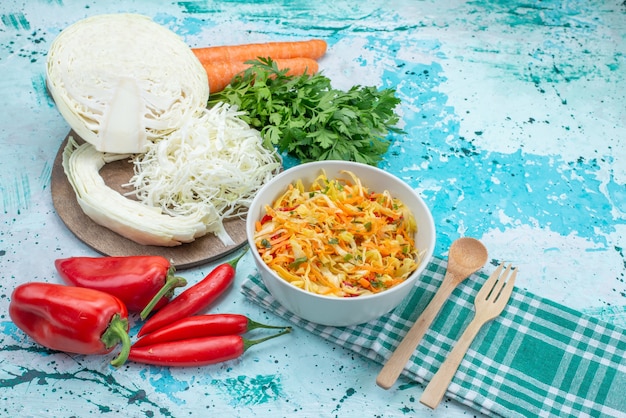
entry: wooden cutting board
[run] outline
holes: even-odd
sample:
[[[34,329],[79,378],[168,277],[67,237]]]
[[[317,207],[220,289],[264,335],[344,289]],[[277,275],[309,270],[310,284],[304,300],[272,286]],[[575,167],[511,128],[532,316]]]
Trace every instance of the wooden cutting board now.
[[[159,255],[168,259],[179,270],[194,267],[214,261],[231,253],[242,247],[246,243],[245,224],[245,219],[235,219],[229,220],[224,223],[225,228],[235,243],[231,246],[225,246],[214,234],[208,234],[189,243],[174,247],[149,246],[138,244],[96,223],[84,214],[77,202],[74,191],[65,174],[62,165],[62,154],[70,136],[81,142],[79,137],[71,130],[61,145],[54,162],[51,178],[51,189],[53,204],[58,215],[71,232],[79,239],[96,251],[108,256],[145,255]],[[120,193],[128,192],[121,185],[127,183],[133,175],[133,164],[125,159],[107,164],[101,169],[100,173],[107,185]]]

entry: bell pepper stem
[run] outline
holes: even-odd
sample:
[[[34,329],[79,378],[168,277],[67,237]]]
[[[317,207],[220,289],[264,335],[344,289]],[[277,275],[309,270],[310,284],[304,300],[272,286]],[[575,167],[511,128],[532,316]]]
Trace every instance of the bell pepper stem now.
[[[276,334],[272,335],[262,338],[251,340],[243,338],[244,347],[244,351],[248,350],[252,346],[266,341],[280,336],[291,332],[291,327],[286,327],[280,332]]]
[[[172,293],[175,288],[179,287],[183,287],[187,285],[186,279],[174,275],[174,268],[172,267],[169,271],[164,285],[155,295],[141,312],[140,317],[145,320],[152,311],[158,302],[164,297]]]
[[[119,367],[125,363],[129,355],[131,347],[131,341],[128,332],[128,319],[122,319],[119,315],[115,315],[112,319],[109,325],[103,334],[101,339],[106,348],[111,348],[121,342],[122,347],[121,350],[117,357],[110,362],[115,367]]]

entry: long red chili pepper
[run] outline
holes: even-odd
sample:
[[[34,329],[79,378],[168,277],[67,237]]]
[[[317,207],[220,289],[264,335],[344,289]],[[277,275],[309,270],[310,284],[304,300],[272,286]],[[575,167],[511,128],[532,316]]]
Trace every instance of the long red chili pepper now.
[[[141,363],[162,366],[178,366],[182,367],[195,366],[202,366],[222,362],[240,357],[244,352],[252,346],[287,333],[291,332],[291,328],[285,328],[282,332],[264,338],[253,340],[248,340],[238,335],[228,335],[203,337],[171,342],[165,342],[139,347],[132,346],[129,356],[129,360]]]
[[[159,294],[153,309],[157,310],[166,305],[173,293],[175,288],[187,285],[186,279],[174,275],[175,269],[166,258],[159,256],[141,256],[93,257],[74,257],[55,260],[55,266],[58,272],[65,282],[72,285],[100,290],[113,295],[123,301],[130,312],[139,312],[147,306]]]
[[[122,301],[116,297],[98,290],[48,283],[32,282],[18,286],[13,292],[9,306],[9,314],[15,325],[23,331],[37,343],[50,349],[79,354],[108,354],[118,343],[122,344],[120,354],[110,363],[118,368],[127,360],[131,343],[128,333],[128,312]]]
[[[167,305],[147,320],[138,333],[139,337],[154,331],[179,319],[193,315],[208,307],[216,299],[233,283],[236,271],[236,266],[243,254],[233,260],[219,265],[214,269],[203,279],[194,285],[188,288],[175,298]],[[141,313],[141,318],[145,319],[151,311],[151,307],[147,306]]]
[[[186,317],[176,321],[144,336],[134,343],[132,347],[140,347],[157,343],[183,340],[201,337],[224,335],[238,335],[259,328],[270,328],[283,329],[286,327],[280,326],[273,326],[264,324],[254,321],[243,315],[239,314],[209,314]]]

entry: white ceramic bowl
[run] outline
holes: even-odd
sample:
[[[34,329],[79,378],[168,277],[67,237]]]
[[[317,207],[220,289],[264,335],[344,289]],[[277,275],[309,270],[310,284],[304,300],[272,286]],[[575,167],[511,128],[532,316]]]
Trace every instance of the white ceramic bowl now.
[[[358,163],[343,161],[322,161],[302,164],[286,170],[274,178],[260,189],[253,200],[249,209],[246,226],[247,239],[255,262],[265,286],[276,300],[287,309],[303,319],[320,324],[334,326],[349,326],[363,323],[376,319],[394,309],[406,297],[421,275],[434,252],[436,234],[433,220],[430,210],[420,196],[402,180],[376,167]],[[415,272],[402,283],[375,295],[367,295],[351,298],[340,298],[320,295],[300,289],[281,278],[263,262],[257,250],[254,242],[255,222],[265,214],[264,206],[272,204],[285,190],[290,184],[301,178],[306,188],[321,174],[323,169],[328,178],[349,178],[342,170],[352,171],[370,191],[381,192],[388,189],[392,196],[399,199],[410,208],[417,222],[418,230],[415,239],[417,249],[423,253],[422,261]]]

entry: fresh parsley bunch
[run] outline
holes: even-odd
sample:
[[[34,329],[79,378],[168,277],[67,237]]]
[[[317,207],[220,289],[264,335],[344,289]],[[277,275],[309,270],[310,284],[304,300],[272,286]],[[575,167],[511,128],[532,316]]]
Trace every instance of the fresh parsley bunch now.
[[[378,90],[374,87],[355,86],[346,92],[332,88],[330,79],[321,74],[295,76],[287,75],[287,70],[280,70],[269,57],[247,62],[252,66],[232,80],[231,84],[222,91],[211,95],[208,106],[221,101],[235,105],[246,113],[240,118],[260,131],[266,147],[277,148],[280,153],[285,152],[303,162],[326,160],[347,160],[376,165],[388,149],[390,142],[386,137],[389,132],[404,133],[394,125],[400,120],[394,110],[400,102],[393,89]]]

